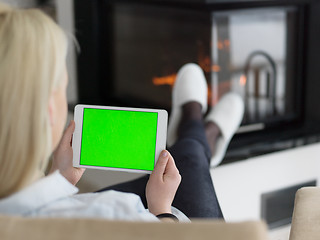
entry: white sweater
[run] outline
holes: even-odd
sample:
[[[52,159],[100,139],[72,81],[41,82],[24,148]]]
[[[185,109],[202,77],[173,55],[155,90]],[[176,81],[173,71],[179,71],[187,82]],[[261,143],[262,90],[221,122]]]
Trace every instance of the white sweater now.
[[[0,213],[7,215],[15,215],[29,217],[70,217],[101,218],[113,220],[144,221],[159,221],[156,217],[147,210],[144,207],[139,196],[131,193],[124,193],[116,191],[108,191],[96,193],[76,194],[79,189],[69,183],[58,171],[37,181],[31,185],[16,193],[6,198],[0,200]],[[180,221],[190,221],[180,210],[172,208],[173,213],[178,217]]]

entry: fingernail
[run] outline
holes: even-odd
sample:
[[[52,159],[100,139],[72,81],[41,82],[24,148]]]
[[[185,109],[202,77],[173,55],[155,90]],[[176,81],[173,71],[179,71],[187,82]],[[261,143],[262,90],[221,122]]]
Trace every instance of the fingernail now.
[[[168,156],[168,152],[167,151],[163,151],[162,153],[162,157],[167,157]]]

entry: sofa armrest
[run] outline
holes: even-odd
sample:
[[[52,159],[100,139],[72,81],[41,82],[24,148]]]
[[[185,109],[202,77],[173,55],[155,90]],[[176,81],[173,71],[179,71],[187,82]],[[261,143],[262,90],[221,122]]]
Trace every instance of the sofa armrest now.
[[[169,223],[123,222],[111,221],[95,219],[58,219],[48,218],[44,219],[36,218],[25,218],[0,216],[0,240],[16,240],[20,239],[29,240],[53,240],[57,239],[80,240],[112,239],[121,240],[181,240],[207,239],[222,240],[267,240],[267,230],[264,222],[257,222],[227,223],[220,221],[197,221],[190,223]]]
[[[295,201],[294,210],[292,220],[290,236],[290,240],[311,240],[320,239],[320,187],[305,187],[298,190],[296,194]]]

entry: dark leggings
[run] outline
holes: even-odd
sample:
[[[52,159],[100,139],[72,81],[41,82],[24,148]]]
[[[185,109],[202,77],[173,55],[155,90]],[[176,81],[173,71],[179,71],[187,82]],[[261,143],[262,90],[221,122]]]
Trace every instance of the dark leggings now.
[[[179,138],[175,144],[171,147],[168,150],[175,160],[176,165],[182,177],[181,183],[178,189],[172,205],[182,211],[187,216],[190,218],[224,218],[220,208],[212,181],[209,169],[209,162],[211,157],[211,153],[206,138],[203,123],[200,121],[193,120],[182,123],[179,130]],[[132,181],[119,184],[105,188],[98,191],[114,190],[124,192],[134,193],[140,196],[144,205],[147,209],[147,203],[145,195],[145,189],[149,176],[147,175]]]

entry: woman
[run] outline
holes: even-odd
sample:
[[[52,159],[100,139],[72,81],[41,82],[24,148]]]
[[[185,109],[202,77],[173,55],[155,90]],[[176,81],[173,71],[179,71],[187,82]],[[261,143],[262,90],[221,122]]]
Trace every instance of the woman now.
[[[152,175],[105,189],[98,193],[82,194],[75,194],[78,190],[74,186],[80,179],[85,170],[72,167],[72,149],[70,144],[75,125],[72,120],[63,134],[67,112],[66,89],[68,81],[65,62],[67,50],[67,40],[65,34],[53,21],[40,11],[33,9],[26,10],[13,8],[4,4],[0,4],[0,168],[0,214],[31,216],[90,217],[100,217],[109,219],[138,220],[152,221],[156,220],[171,221],[179,219],[187,219],[183,212],[190,218],[195,217],[223,217],[214,190],[209,171],[211,156],[215,166],[219,163],[230,140],[241,120],[243,112],[242,102],[237,95],[228,94],[209,114],[205,126],[203,120],[203,114],[207,108],[206,103],[207,86],[202,72],[199,67],[193,64],[187,65],[179,71],[173,94],[173,112],[170,123],[168,140],[171,146],[169,151],[164,150],[161,154]],[[49,175],[44,178],[44,172],[48,164],[48,160],[52,153],[54,157]],[[170,206],[176,206],[182,212]],[[169,152],[176,158],[175,162]]]

